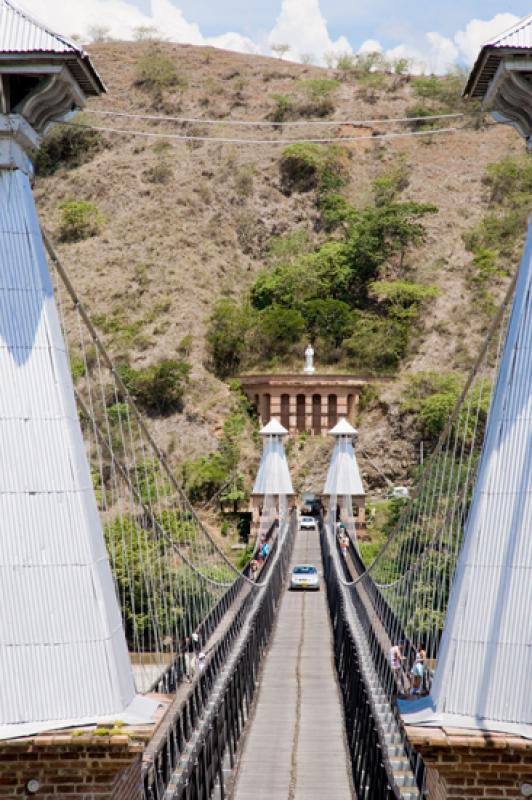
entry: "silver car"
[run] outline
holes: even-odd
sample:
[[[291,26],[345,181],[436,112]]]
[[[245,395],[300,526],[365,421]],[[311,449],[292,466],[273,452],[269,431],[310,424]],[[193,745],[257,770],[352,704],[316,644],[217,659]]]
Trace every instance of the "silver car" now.
[[[300,520],[300,528],[305,529],[316,530],[316,522],[315,517],[303,515]]]
[[[290,578],[290,590],[320,590],[320,585],[319,575],[315,566],[306,564],[301,564],[293,567]]]

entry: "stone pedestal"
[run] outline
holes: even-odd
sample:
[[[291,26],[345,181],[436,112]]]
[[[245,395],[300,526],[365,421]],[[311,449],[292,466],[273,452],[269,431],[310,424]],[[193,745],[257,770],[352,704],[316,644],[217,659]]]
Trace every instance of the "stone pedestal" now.
[[[509,735],[445,728],[434,728],[405,726],[408,739],[423,759],[427,768],[427,800],[473,800],[478,797],[487,800],[498,800],[502,798],[521,800],[525,797],[532,797],[532,740]]]

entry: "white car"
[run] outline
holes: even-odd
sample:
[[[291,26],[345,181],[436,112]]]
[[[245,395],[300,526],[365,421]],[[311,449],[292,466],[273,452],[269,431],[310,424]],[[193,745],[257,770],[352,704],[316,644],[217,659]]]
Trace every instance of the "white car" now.
[[[300,520],[300,529],[316,530],[317,527],[315,518],[311,516],[302,516]]]
[[[410,497],[410,492],[408,487],[404,486],[395,486],[389,490],[386,496],[390,498],[395,498],[406,499]]]
[[[316,590],[320,590],[320,581],[318,572],[315,566],[307,564],[295,565],[291,571],[290,584],[290,590],[296,590],[303,589]]]

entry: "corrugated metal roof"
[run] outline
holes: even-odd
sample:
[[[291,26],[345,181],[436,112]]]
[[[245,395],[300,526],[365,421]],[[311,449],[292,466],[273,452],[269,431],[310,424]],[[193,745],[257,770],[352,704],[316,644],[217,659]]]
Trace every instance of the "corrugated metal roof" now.
[[[0,0],[0,52],[8,52],[17,53],[38,51],[52,53],[75,53],[82,56],[83,52],[80,47],[66,38],[48,29],[46,25],[28,15],[24,10],[11,0]]]
[[[485,440],[448,610],[437,668],[431,694],[432,702],[423,719],[420,712],[407,722],[509,731],[532,738],[532,346],[532,224],[518,278],[509,326],[487,425]]]
[[[324,496],[334,496],[338,497],[347,496],[364,496],[365,494],[352,441],[344,435],[336,441],[329,467],[323,492]]]
[[[273,418],[259,431],[259,435],[263,436],[272,435],[282,435],[280,436],[288,435],[288,432],[285,427],[281,424],[277,418]]]
[[[87,95],[96,95],[106,90],[103,83],[86,52],[76,44],[64,36],[51,31],[46,25],[32,17],[12,0],[0,0],[0,64],[3,58],[18,56],[25,58],[38,54],[47,54],[55,58],[62,57],[81,87]]]
[[[277,436],[272,436],[265,439],[263,451],[252,494],[264,496],[278,496],[293,495],[294,492],[283,445],[281,438]]]
[[[463,94],[473,98],[483,98],[503,58],[515,55],[519,57],[526,55],[526,50],[532,50],[532,13],[522,19],[513,26],[483,45],[468,78]]]
[[[58,723],[71,724],[112,714],[121,715],[135,696],[133,676],[75,404],[71,376],[49,276],[36,212],[27,176],[18,170],[0,170],[0,445],[0,724],[0,736],[16,735],[20,730],[44,730]]]
[[[532,13],[522,19],[513,26],[489,42],[485,42],[484,46],[489,45],[492,47],[531,48],[532,48]]]
[[[329,435],[339,436],[342,435],[354,436],[357,434],[357,430],[344,418],[341,418],[337,424],[329,431]]]

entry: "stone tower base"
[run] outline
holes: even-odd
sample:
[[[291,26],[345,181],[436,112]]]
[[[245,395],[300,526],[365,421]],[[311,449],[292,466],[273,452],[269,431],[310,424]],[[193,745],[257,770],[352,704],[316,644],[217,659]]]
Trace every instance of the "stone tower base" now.
[[[138,800],[140,793],[141,760],[146,742],[124,734],[108,736],[79,736],[63,733],[59,735],[44,735],[25,739],[0,742],[0,796],[2,800],[24,798],[34,798],[38,800]],[[27,789],[29,781],[37,781],[38,785],[33,793]]]
[[[410,742],[423,758],[427,769],[427,800],[474,800],[479,797],[488,800],[499,800],[504,797],[519,800],[532,796],[532,740],[501,734],[445,728],[431,728],[406,726],[405,730]]]

